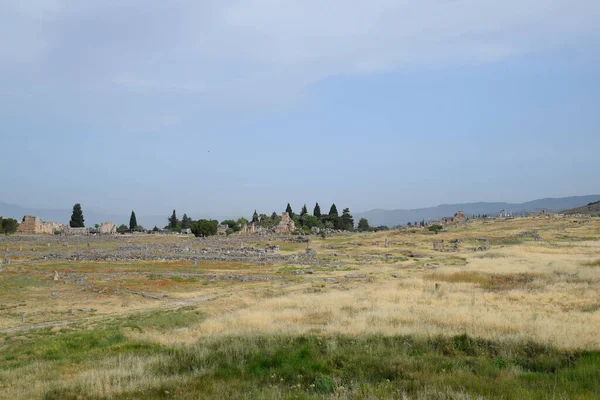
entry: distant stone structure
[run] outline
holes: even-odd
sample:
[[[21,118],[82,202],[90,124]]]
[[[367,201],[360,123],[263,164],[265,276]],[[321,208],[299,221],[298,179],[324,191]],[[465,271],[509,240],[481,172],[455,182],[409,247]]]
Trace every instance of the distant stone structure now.
[[[439,251],[442,252],[450,252],[457,251],[459,250],[459,246],[461,242],[460,239],[454,239],[448,241],[448,246],[446,246],[446,243],[442,240],[434,240],[433,243],[433,250]]]
[[[116,234],[116,224],[112,222],[102,222],[99,227],[98,229],[98,233],[102,235],[111,235]]]
[[[281,220],[278,225],[275,229],[275,232],[279,234],[282,233],[289,233],[295,230],[295,224],[293,220],[292,220],[287,212],[283,212]]]
[[[220,224],[218,225],[217,234],[220,235],[226,235],[229,228],[229,226],[227,225]]]
[[[463,211],[461,210],[455,213],[453,217],[450,218],[446,217],[442,218],[442,222],[441,220],[442,225],[447,225],[451,223],[459,223],[464,222],[466,221],[466,217]]]
[[[476,240],[475,251],[482,250],[488,250],[489,248],[489,239],[487,238],[476,238]]]
[[[241,234],[252,234],[256,233],[256,225],[254,222],[249,225],[245,224],[241,226],[240,233]]]
[[[192,234],[192,230],[190,228],[186,228],[181,230],[181,234],[185,234],[188,235]]]
[[[47,234],[51,235],[56,231],[61,231],[66,227],[62,224],[51,222],[43,222],[40,218],[33,216],[25,215],[22,222],[18,227],[16,232],[22,234]]]

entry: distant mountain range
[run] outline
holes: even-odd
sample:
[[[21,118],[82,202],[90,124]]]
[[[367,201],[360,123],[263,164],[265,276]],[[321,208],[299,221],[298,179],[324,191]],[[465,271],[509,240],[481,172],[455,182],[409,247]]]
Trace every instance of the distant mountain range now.
[[[456,211],[463,210],[467,216],[475,214],[481,214],[496,215],[503,209],[517,215],[528,213],[538,213],[542,210],[557,212],[578,207],[583,207],[600,200],[600,195],[575,196],[560,198],[546,198],[523,203],[486,202],[455,204],[444,204],[434,207],[405,210],[400,209],[394,210],[377,209],[365,212],[354,213],[355,224],[361,218],[367,218],[371,226],[387,225],[391,227],[417,221],[439,220],[444,217],[453,216]],[[36,216],[47,222],[59,222],[67,225],[73,210],[67,209],[41,209],[22,207],[17,205],[0,202],[0,216],[14,218],[20,221],[24,215],[31,215]],[[129,215],[123,215],[99,212],[84,208],[84,214],[86,226],[92,226],[107,221],[115,222],[117,225],[129,223]],[[167,215],[161,216],[143,216],[137,215],[137,222],[150,230],[153,226],[164,227],[167,223]],[[227,219],[238,219],[236,216],[199,216],[188,214],[193,218],[209,218],[221,221]],[[178,215],[179,219],[184,214]]]
[[[0,216],[9,217],[21,221],[24,215],[29,215],[36,216],[47,222],[58,222],[66,225],[69,221],[72,213],[72,209],[43,209],[23,207],[16,205],[7,203],[0,201]],[[86,227],[92,227],[96,224],[108,221],[116,223],[117,225],[124,224],[129,225],[130,214],[126,215],[98,212],[84,207],[83,211],[85,220]],[[167,212],[164,216],[140,215],[136,215],[137,223],[150,230],[156,225],[161,228],[168,224],[167,217],[171,214]],[[220,220],[218,221],[233,218],[229,216],[219,216],[211,218]],[[196,216],[187,214],[194,218],[208,218],[208,216]],[[178,213],[178,219],[184,215]]]
[[[457,211],[462,210],[467,216],[478,214],[497,215],[501,210],[512,211],[513,215],[520,215],[528,213],[538,213],[542,210],[553,212],[558,212],[567,209],[583,206],[596,201],[600,200],[600,194],[598,195],[576,196],[560,198],[545,198],[522,203],[486,202],[455,204],[444,204],[434,207],[405,210],[400,209],[394,210],[389,210],[377,209],[365,212],[353,214],[356,222],[361,218],[366,218],[371,226],[378,226],[382,225],[393,226],[401,225],[411,222],[420,221],[439,220],[444,217],[453,216]]]

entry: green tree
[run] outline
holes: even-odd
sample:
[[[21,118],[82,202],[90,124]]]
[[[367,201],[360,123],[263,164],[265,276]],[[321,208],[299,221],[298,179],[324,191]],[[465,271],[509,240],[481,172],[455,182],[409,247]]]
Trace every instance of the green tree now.
[[[173,229],[177,228],[179,221],[177,218],[175,209],[172,213],[172,214],[168,219],[169,222],[168,227]]]
[[[75,228],[81,228],[85,227],[84,222],[84,217],[82,211],[81,205],[78,203],[73,206],[73,208],[72,215],[69,223],[70,227]]]
[[[358,231],[362,232],[366,232],[370,230],[370,228],[368,220],[366,218],[362,218],[359,220],[358,227]]]
[[[271,219],[273,219],[274,220],[278,218],[278,214],[274,211],[271,215]]]
[[[220,223],[223,225],[227,225],[229,229],[233,232],[237,232],[241,230],[241,228],[239,224],[235,221],[233,220],[225,220]]]
[[[286,211],[290,217],[290,219],[293,215],[293,213],[290,203],[288,203],[286,209]]]
[[[443,230],[443,226],[438,224],[432,224],[434,225],[430,225],[428,228],[429,231],[435,232],[435,234],[438,234],[439,231]]]
[[[256,210],[254,210],[254,211],[251,222],[254,223],[258,223],[259,221],[259,216]]]
[[[300,216],[303,217],[308,214],[307,208],[305,203],[301,210]]]
[[[324,225],[323,224],[318,217],[309,215],[305,215],[303,218],[303,224],[304,226],[310,228],[317,227],[321,227]]]
[[[10,218],[1,218],[0,216],[0,233],[3,233],[8,236],[10,234],[15,233],[17,229],[19,224],[17,220]]]
[[[329,216],[336,216],[337,218],[338,214],[339,216],[337,208],[335,204],[332,204],[332,205],[329,212]]]
[[[188,229],[190,228],[193,221],[193,220],[184,213],[184,214],[181,221],[181,228],[184,229]]]
[[[314,208],[313,215],[318,218],[322,217],[321,216],[321,210],[319,205],[318,202],[317,202]]]
[[[151,230],[154,232],[159,232],[159,228],[155,225],[153,229]]]
[[[193,223],[191,227],[192,233],[197,237],[206,237],[216,235],[218,230],[218,221],[212,220],[201,219]]]
[[[117,232],[120,233],[124,233],[128,231],[129,229],[126,224],[122,224],[117,228]]]
[[[352,231],[350,230],[354,230],[354,220],[350,212],[349,208],[344,208],[343,211],[341,218],[341,224],[340,229]]]
[[[138,226],[135,213],[132,209],[132,211],[129,223],[129,228],[131,231],[136,230],[136,229]]]

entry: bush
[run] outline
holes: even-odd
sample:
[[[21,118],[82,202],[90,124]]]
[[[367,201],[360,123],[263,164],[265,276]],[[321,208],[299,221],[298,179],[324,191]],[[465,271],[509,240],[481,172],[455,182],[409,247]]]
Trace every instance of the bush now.
[[[193,234],[197,237],[205,237],[209,236],[216,235],[218,230],[218,221],[202,219],[192,223],[191,228]]]
[[[443,226],[442,226],[438,224],[434,224],[430,226],[429,225],[428,230],[435,233],[436,234],[438,234],[439,231],[443,230]]]
[[[315,391],[319,393],[326,394],[333,393],[334,391],[334,382],[332,378],[328,376],[320,375],[315,378],[314,386],[315,384]]]

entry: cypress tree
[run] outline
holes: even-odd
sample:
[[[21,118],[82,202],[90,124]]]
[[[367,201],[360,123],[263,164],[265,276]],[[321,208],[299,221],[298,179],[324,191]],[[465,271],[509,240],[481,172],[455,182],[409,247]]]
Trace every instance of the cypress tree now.
[[[129,223],[129,229],[133,231],[134,230],[138,227],[135,213],[132,209],[132,211]]]
[[[307,208],[305,203],[303,207],[304,208],[302,208],[300,216],[302,217],[308,214]]]
[[[84,222],[84,217],[82,211],[81,205],[78,203],[73,206],[73,210],[70,222],[69,221],[69,226],[73,228],[81,228],[85,227]]]
[[[321,210],[319,205],[318,202],[317,202],[314,208],[313,215],[316,217],[320,218],[321,216]]]
[[[272,219],[275,220],[278,218],[278,214],[274,211],[271,216]]]
[[[250,222],[254,223],[258,223],[259,221],[259,217],[256,210],[254,210],[254,215],[253,213],[252,221]]]
[[[178,221],[177,219],[176,212],[177,211],[173,210],[171,217],[168,218],[169,224],[169,228],[177,228]]]
[[[291,218],[293,215],[293,213],[290,203],[288,203],[286,209],[286,211]]]
[[[184,214],[181,221],[181,227],[182,229],[186,229],[190,228],[191,217],[190,219],[187,215],[187,214],[184,213]]]
[[[337,209],[336,205],[334,204],[333,203],[330,209],[329,214],[331,216],[335,216],[337,217],[339,215]]]

